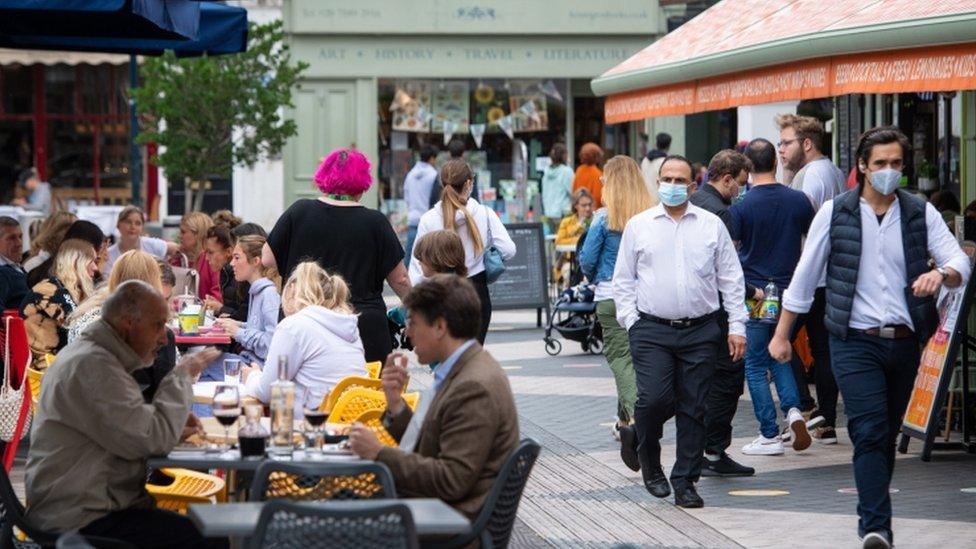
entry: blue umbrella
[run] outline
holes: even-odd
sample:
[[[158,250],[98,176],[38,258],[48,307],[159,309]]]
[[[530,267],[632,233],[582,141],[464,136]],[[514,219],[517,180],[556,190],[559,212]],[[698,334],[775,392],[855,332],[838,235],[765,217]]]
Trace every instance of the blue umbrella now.
[[[0,34],[26,37],[41,36],[152,38],[179,40],[197,37],[200,20],[200,3],[193,0],[0,0]]]

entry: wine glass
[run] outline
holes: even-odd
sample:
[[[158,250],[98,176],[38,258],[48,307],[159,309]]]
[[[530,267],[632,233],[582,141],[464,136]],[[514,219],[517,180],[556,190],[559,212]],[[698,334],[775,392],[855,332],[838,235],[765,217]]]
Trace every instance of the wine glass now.
[[[214,416],[220,424],[224,426],[225,432],[225,443],[222,450],[229,450],[231,446],[229,433],[230,427],[234,425],[238,420],[241,414],[239,388],[237,384],[230,384],[225,383],[216,385],[213,404],[213,410]]]
[[[325,399],[314,399],[311,388],[305,387],[303,397],[303,412],[305,423],[306,452],[311,453],[317,450],[320,451],[323,443],[323,437],[322,430],[330,412],[320,410],[320,404]]]

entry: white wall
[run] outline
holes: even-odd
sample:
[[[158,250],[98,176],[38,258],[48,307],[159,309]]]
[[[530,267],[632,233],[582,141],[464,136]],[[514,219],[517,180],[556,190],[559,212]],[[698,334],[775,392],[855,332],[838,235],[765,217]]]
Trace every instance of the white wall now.
[[[645,124],[645,131],[648,136],[648,150],[655,148],[655,139],[657,134],[662,132],[670,134],[672,138],[672,143],[668,153],[685,155],[686,144],[685,137],[686,133],[685,128],[685,118],[682,114],[677,116],[665,116],[646,119]]]
[[[795,113],[799,103],[795,101],[738,107],[737,112],[738,127],[737,132],[739,142],[743,140],[748,141],[757,138],[764,138],[775,144],[779,142],[779,129],[775,122],[776,115],[786,113]],[[779,181],[783,181],[782,165],[777,169],[777,177]]]

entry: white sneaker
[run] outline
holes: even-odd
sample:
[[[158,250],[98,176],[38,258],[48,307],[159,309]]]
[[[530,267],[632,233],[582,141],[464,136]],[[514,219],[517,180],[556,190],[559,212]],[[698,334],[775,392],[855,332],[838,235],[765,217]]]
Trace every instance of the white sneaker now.
[[[767,438],[761,435],[742,448],[742,452],[747,455],[782,455],[784,452],[784,447],[779,437]]]
[[[618,420],[615,416],[610,428],[611,434],[616,441],[620,442],[620,435],[618,423]]]
[[[811,444],[812,440],[806,425],[806,421],[799,410],[796,408],[791,408],[787,415],[787,421],[793,434],[792,439],[792,446],[795,451],[802,451],[808,448]]]

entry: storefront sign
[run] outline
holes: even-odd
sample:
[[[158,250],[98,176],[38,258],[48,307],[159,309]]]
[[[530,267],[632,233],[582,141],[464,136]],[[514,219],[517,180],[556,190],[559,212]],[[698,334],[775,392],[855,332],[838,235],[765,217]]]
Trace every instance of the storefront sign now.
[[[693,113],[749,105],[863,93],[937,92],[976,88],[976,44],[839,56],[804,62],[792,63],[667,86],[657,87],[611,95],[607,98],[605,117],[610,124],[651,117]],[[690,101],[684,94],[692,89]]]

